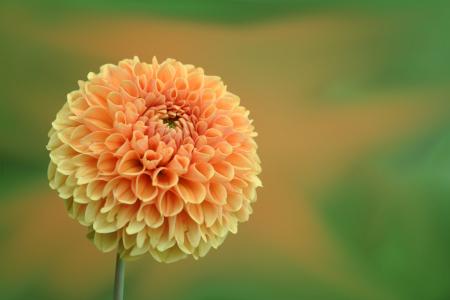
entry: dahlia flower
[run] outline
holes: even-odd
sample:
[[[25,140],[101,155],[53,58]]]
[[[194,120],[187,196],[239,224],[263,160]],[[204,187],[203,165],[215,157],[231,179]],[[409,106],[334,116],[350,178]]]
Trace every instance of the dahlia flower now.
[[[256,188],[261,185],[258,175],[261,170],[255,140],[256,133],[247,109],[240,105],[239,97],[228,91],[219,77],[205,75],[203,69],[168,59],[159,64],[155,57],[150,65],[135,58],[120,61],[118,65],[108,64],[101,67],[99,73],[89,73],[86,81],[78,81],[79,88],[67,94],[67,101],[57,114],[50,130],[47,148],[51,154],[48,175],[51,188],[56,190],[65,203],[69,215],[89,229],[89,236],[97,248],[104,252],[117,250],[122,258],[138,257],[148,252],[159,262],[173,262],[191,255],[196,259],[205,255],[210,249],[219,247],[229,232],[236,233],[239,222],[247,221],[252,211],[251,205],[256,199]]]

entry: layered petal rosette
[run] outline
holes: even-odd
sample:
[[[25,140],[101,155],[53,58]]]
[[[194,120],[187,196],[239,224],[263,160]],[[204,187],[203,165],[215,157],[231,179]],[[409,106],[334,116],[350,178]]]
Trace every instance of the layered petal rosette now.
[[[256,199],[256,188],[262,184],[257,177],[261,170],[255,140],[256,133],[247,109],[240,105],[239,97],[228,91],[219,77],[205,75],[203,69],[168,59],[161,64],[154,58],[150,65],[136,58],[119,61],[118,65],[108,64],[101,67],[99,74],[89,73],[86,81],[79,81],[79,88],[68,94],[67,101],[58,113],[49,132],[48,149],[50,153],[48,176],[51,188],[56,190],[65,203],[69,215],[89,228],[89,236],[100,250],[106,252],[118,250],[124,258],[136,257],[149,253],[160,262],[172,262],[191,255],[195,258],[203,257],[211,248],[218,248],[229,232],[236,233],[239,222],[247,221],[252,211],[251,205]]]

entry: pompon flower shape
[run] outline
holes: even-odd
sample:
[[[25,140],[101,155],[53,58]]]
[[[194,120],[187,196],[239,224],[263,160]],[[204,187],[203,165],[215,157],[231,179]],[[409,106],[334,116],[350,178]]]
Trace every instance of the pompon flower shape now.
[[[203,69],[168,59],[159,65],[155,57],[150,65],[136,58],[122,60],[116,65],[108,64],[101,67],[99,74],[89,73],[87,81],[79,81],[79,89],[68,94],[67,101],[57,115],[49,132],[48,148],[51,160],[47,172],[51,188],[56,190],[64,201],[70,216],[89,228],[89,236],[100,250],[106,252],[118,249],[124,258],[136,257],[149,253],[159,262],[173,262],[191,255],[195,258],[203,257],[212,247],[217,249],[229,232],[236,233],[239,222],[247,221],[252,211],[251,205],[256,199],[256,188],[262,184],[257,176],[261,170],[255,140],[256,133],[248,112],[240,103],[239,97],[229,92],[219,77],[205,75]]]

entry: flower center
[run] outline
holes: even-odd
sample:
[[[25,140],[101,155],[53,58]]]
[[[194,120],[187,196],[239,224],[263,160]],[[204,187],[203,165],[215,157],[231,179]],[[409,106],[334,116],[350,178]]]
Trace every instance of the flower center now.
[[[179,116],[174,116],[176,117],[170,117],[163,119],[163,123],[167,125],[170,128],[174,128],[176,127],[176,123],[179,118],[177,117]]]

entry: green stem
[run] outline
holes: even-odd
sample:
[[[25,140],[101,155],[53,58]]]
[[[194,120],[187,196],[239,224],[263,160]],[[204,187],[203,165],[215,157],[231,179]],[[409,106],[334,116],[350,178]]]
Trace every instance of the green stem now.
[[[113,299],[116,300],[123,300],[124,290],[124,275],[125,263],[122,258],[121,258],[119,253],[117,253],[116,260],[115,278],[114,285],[114,295]]]

